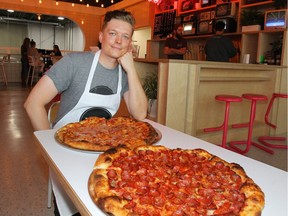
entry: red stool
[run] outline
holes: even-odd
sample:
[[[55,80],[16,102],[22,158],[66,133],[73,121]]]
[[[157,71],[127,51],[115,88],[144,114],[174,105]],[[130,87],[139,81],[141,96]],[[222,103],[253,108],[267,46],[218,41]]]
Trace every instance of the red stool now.
[[[288,147],[287,145],[273,144],[267,142],[267,140],[274,141],[285,141],[288,139],[285,137],[280,137],[266,136],[262,136],[258,138],[258,141],[264,145],[269,147],[276,148],[287,149]],[[269,119],[269,115],[275,99],[278,98],[288,98],[288,94],[274,93],[269,103],[265,116],[265,123],[275,129],[277,128],[277,126],[271,123],[270,123]]]
[[[223,124],[217,127],[208,128],[204,128],[204,132],[208,132],[215,131],[223,130],[222,141],[221,147],[226,148],[227,132],[228,128],[228,124],[230,108],[230,103],[233,102],[241,102],[242,100],[242,98],[238,96],[230,95],[216,95],[215,98],[215,100],[222,101],[226,102],[224,118]]]
[[[257,101],[264,101],[268,100],[268,97],[264,95],[254,94],[243,94],[242,97],[246,99],[251,100],[250,117],[248,125],[248,136],[247,140],[243,141],[233,141],[229,143],[231,149],[236,151],[237,152],[242,154],[246,154],[250,149],[251,145],[253,145],[267,152],[267,153],[274,154],[274,151],[265,147],[259,144],[252,141],[252,136],[253,126],[255,118],[256,110],[256,105]],[[246,148],[243,150],[237,147],[236,145],[240,145],[242,144],[246,144]],[[243,127],[247,125],[248,124],[238,124],[235,126],[242,127]]]

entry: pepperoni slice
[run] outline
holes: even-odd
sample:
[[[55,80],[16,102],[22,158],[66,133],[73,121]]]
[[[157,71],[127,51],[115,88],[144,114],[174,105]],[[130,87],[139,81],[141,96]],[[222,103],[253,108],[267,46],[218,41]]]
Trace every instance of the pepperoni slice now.
[[[117,177],[117,172],[113,169],[109,169],[107,173],[107,176],[111,179],[116,179]]]
[[[165,204],[165,199],[160,196],[156,196],[158,197],[154,197],[153,201],[154,199],[154,205],[158,207],[163,207]]]
[[[124,208],[131,209],[135,207],[136,205],[137,204],[133,201],[129,201],[125,206],[124,204]]]
[[[131,201],[133,199],[130,193],[128,192],[124,192],[123,195],[123,197],[127,200]]]
[[[141,205],[150,204],[152,203],[152,201],[151,197],[147,196],[142,196],[144,197],[140,197],[139,201]]]

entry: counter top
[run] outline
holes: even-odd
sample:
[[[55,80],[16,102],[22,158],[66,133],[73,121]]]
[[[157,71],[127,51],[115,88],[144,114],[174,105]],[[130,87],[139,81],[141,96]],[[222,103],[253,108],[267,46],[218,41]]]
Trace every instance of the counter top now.
[[[137,62],[154,63],[176,63],[189,64],[202,65],[202,67],[207,67],[212,68],[210,67],[217,68],[235,67],[244,68],[256,68],[258,67],[262,69],[268,69],[266,70],[277,68],[287,68],[287,66],[274,65],[256,64],[235,63],[229,62],[222,62],[204,61],[188,60],[166,59],[146,58],[137,58],[133,59]]]
[[[287,216],[287,173],[281,170],[262,163],[214,145],[191,136],[151,121],[147,120],[150,123],[162,133],[162,138],[156,145],[163,145],[170,148],[180,148],[187,149],[202,148],[213,154],[218,156],[229,162],[234,162],[240,164],[245,170],[248,176],[250,177],[258,184],[265,194],[266,203],[263,211],[262,216],[269,216],[273,215],[282,216]],[[92,171],[94,163],[98,157],[99,153],[90,153],[74,150],[63,146],[55,141],[54,136],[56,130],[46,130],[42,131],[37,131],[34,133],[37,145],[40,147],[43,156],[58,177],[61,184],[79,211],[83,215],[105,215],[93,202],[90,197],[88,192],[87,185],[88,179]]]

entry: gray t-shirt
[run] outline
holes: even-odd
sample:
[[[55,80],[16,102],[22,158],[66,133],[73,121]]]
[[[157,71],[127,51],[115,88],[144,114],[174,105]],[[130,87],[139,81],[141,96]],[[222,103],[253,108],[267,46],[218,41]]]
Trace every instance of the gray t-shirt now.
[[[51,78],[59,93],[61,93],[61,104],[57,116],[55,123],[59,121],[63,117],[77,104],[84,91],[94,56],[95,54],[91,52],[84,52],[79,53],[70,53],[66,55],[49,70],[46,75]],[[93,93],[103,94],[108,95],[117,93],[118,77],[118,66],[112,70],[104,68],[98,61],[90,89],[90,92]],[[122,84],[121,97],[129,89],[128,84],[127,76],[126,72],[122,68]]]

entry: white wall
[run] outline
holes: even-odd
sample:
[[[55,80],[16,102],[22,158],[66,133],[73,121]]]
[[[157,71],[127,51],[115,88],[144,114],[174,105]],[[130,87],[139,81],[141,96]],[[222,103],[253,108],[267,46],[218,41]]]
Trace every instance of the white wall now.
[[[145,28],[137,29],[134,31],[133,38],[134,44],[138,45],[140,46],[139,57],[140,58],[145,58],[147,44],[147,40],[150,40],[151,38],[151,27],[147,27]]]
[[[60,27],[52,25],[40,24],[29,23],[22,24],[0,23],[0,47],[19,47],[19,50],[25,37],[28,37],[36,42],[36,48],[52,50],[55,43],[59,46],[60,50],[83,51],[85,46],[85,42],[83,34],[79,26],[72,22],[64,27]]]

